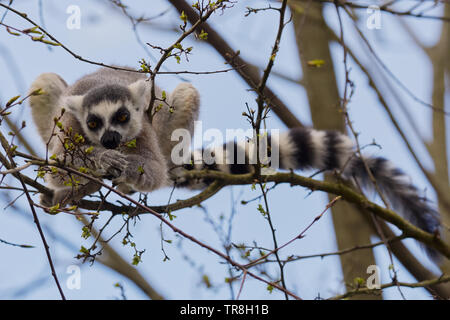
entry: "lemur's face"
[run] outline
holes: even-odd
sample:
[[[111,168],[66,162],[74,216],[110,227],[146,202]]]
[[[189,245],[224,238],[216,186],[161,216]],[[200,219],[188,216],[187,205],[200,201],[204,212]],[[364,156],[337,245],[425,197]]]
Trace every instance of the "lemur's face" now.
[[[128,142],[137,137],[142,129],[142,124],[144,113],[146,109],[144,96],[146,81],[139,81],[127,87],[116,85],[109,85],[93,89],[83,96],[72,96],[68,98],[66,103],[70,110],[77,118],[83,129],[85,137],[94,145],[100,145],[108,149],[114,149],[118,147],[123,143]]]
[[[119,101],[115,102],[104,100],[97,104],[92,106],[83,112],[81,123],[84,132],[87,138],[94,144],[101,145],[105,148],[110,149],[116,149],[122,142],[127,142],[135,138],[140,132],[142,128],[142,121],[143,113],[135,108],[132,101]]]

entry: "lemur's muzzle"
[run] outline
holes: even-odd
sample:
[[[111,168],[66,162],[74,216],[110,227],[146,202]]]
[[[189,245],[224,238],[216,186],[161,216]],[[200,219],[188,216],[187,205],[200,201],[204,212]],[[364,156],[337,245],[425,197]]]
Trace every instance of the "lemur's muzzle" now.
[[[121,139],[121,135],[118,132],[114,131],[106,131],[103,135],[101,139],[101,143],[105,148],[110,149],[114,149],[118,147],[120,143]]]

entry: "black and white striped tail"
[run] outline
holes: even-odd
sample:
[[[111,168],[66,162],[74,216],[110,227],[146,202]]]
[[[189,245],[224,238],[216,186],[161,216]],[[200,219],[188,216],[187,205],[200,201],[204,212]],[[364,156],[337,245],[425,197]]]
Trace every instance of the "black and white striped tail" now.
[[[374,186],[366,169],[366,163],[376,181],[378,187],[394,209],[418,227],[428,232],[433,233],[439,232],[440,223],[438,214],[426,199],[420,195],[419,191],[411,182],[409,177],[387,160],[379,157],[367,157],[362,159],[355,156],[354,151],[354,146],[350,138],[336,131],[322,131],[304,128],[294,128],[280,135],[279,144],[279,168],[284,169],[297,169],[340,170],[344,178],[356,179],[359,185],[366,189],[373,190]],[[207,169],[236,174],[248,173],[252,171],[254,166],[248,163],[247,158],[245,163],[238,162],[236,148],[234,153],[224,164],[199,162],[194,162],[194,154],[191,155],[191,163],[183,166],[185,170],[198,170]],[[180,175],[177,179],[177,185],[181,187],[187,187],[195,189],[203,188],[210,184],[212,180],[185,181]],[[245,143],[230,142],[233,147],[246,150]],[[268,149],[273,149],[273,145]]]

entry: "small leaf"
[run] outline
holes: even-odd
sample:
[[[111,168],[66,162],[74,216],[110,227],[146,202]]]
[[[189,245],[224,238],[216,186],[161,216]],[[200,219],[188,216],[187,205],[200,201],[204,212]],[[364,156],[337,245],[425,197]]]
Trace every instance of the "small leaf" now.
[[[82,245],[79,251],[80,251],[80,252],[85,254],[89,254],[89,250],[83,246]]]
[[[39,88],[35,90],[30,93],[31,96],[35,96],[44,94],[45,92],[40,88]]]
[[[49,208],[49,211],[51,214],[55,214],[59,212],[60,205],[58,202],[57,204]]]
[[[84,137],[81,135],[77,133],[76,133],[74,137],[75,138],[75,142],[78,143],[84,143],[85,141]],[[71,129],[70,127],[69,130]]]
[[[135,254],[132,261],[132,265],[137,266],[141,261],[141,257],[136,254]]]
[[[11,34],[12,35],[16,36],[20,36],[20,33],[15,32],[11,31],[9,27],[6,27],[7,32]]]
[[[169,212],[167,213],[169,217],[169,218],[170,221],[174,221],[172,220],[178,216],[172,214]]]
[[[42,34],[42,32],[37,29],[40,27],[36,26],[34,27],[22,30],[23,33],[27,34],[31,33],[38,34]]]
[[[88,154],[92,153],[92,152],[94,148],[92,145],[91,147],[89,147],[85,149],[85,153]]]
[[[54,46],[61,46],[61,44],[59,43],[48,40],[43,39],[43,40],[40,41],[42,42],[49,45]]]
[[[207,288],[211,288],[212,286],[211,282],[208,276],[207,275],[203,275],[202,277],[202,281],[205,285]]]
[[[199,35],[197,36],[202,40],[207,40],[208,38],[208,33],[206,32],[202,29]]]
[[[89,168],[81,167],[78,169],[79,172],[84,173],[88,173],[89,170],[87,169]]]
[[[140,63],[141,71],[145,73],[149,73],[151,71],[148,63],[143,59],[142,59],[138,62]]]
[[[20,96],[21,95],[18,95],[12,98],[6,103],[6,107],[8,107],[14,103]]]
[[[85,239],[88,239],[91,235],[91,233],[88,226],[84,226],[82,229],[82,231],[83,231],[81,236]]]
[[[34,36],[31,38],[33,41],[37,41],[42,42],[42,41],[44,37],[44,35],[40,35],[42,36],[37,37],[39,36]]]
[[[257,208],[258,211],[264,216],[267,214],[265,210],[261,204],[259,204]]]
[[[354,279],[354,283],[360,287],[364,285],[365,281],[364,279],[360,277],[357,277]]]
[[[134,139],[130,141],[125,143],[126,146],[130,148],[136,148],[137,144],[136,143],[136,139]]]
[[[313,59],[315,60],[311,60],[307,62],[308,66],[313,67],[319,68],[323,66],[325,63],[325,61],[321,59]]]
[[[184,11],[183,10],[180,16],[180,18],[185,24],[187,21],[187,17]]]

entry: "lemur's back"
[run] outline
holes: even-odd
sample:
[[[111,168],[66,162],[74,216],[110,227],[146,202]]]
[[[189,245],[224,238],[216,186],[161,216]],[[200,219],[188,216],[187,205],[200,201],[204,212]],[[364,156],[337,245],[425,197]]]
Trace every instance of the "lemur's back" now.
[[[78,80],[72,85],[67,88],[66,95],[83,95],[90,90],[96,87],[107,85],[121,85],[126,86],[139,80],[145,78],[145,75],[134,72],[130,72],[119,70],[115,70],[108,68],[102,68],[97,71],[86,75]]]

